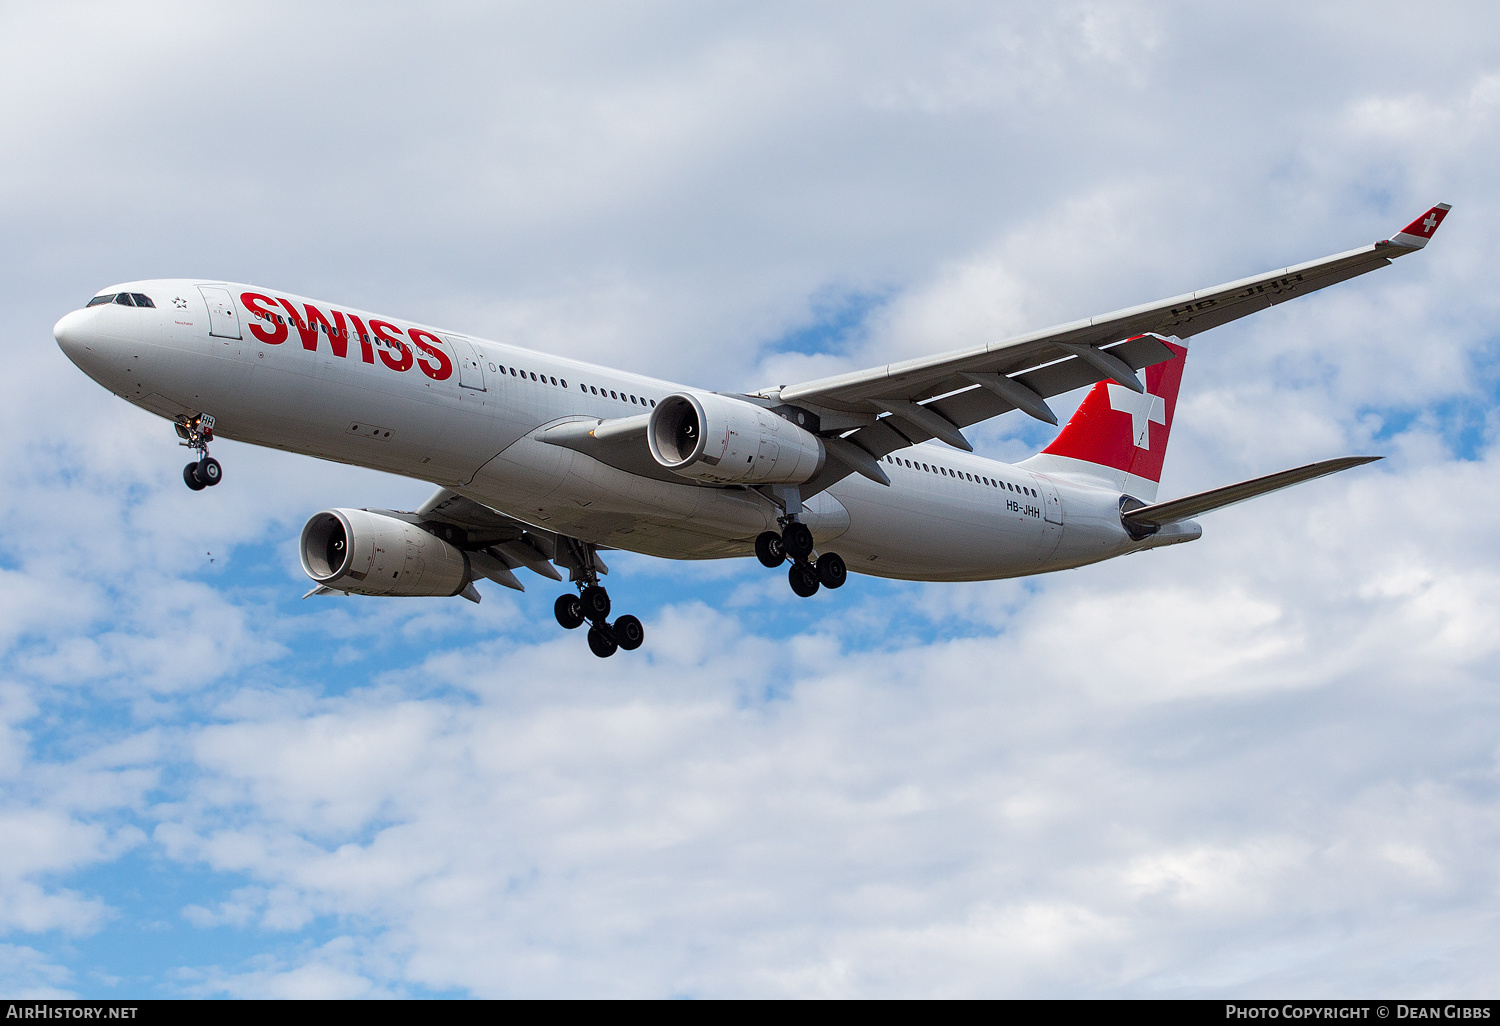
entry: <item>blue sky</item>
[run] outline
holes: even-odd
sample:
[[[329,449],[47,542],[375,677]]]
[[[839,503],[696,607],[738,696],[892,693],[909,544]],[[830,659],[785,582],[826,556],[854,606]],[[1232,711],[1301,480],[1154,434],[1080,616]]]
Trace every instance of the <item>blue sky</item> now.
[[[1500,765],[1494,273],[1500,98],[1495,16],[1483,5],[1058,5],[1048,8],[956,4],[714,7],[673,4],[390,8],[143,4],[4,8],[0,174],[9,300],[0,311],[9,366],[0,386],[0,993],[108,996],[947,996],[1494,995]],[[1162,490],[1165,497],[1347,452],[1386,454],[1384,463],[1214,514],[1196,543],[1024,582],[920,586],[861,578],[804,602],[752,561],[679,564],[616,552],[608,581],[616,606],[646,622],[646,647],[601,663],[550,617],[558,586],[529,574],[524,596],[481,583],[484,601],[309,598],[293,545],[304,518],[327,506],[416,508],[430,485],[225,442],[223,486],[190,494],[171,426],[103,392],[68,363],[50,338],[56,319],[111,282],[176,274],[247,280],[713,388],[761,387],[974,344],[1336,252],[1388,235],[1437,200],[1455,207],[1433,247],[1390,268],[1194,339]],[[1002,418],[971,433],[983,453],[1020,460],[1051,437],[1045,426]]]

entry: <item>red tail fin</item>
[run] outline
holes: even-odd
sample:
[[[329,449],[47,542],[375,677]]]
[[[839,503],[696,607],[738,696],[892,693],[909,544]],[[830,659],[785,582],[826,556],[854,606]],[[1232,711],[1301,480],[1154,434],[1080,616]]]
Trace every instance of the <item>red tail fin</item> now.
[[[1145,368],[1146,394],[1140,394],[1118,383],[1106,381],[1095,384],[1082,404],[1042,455],[1063,458],[1052,462],[1055,473],[1070,470],[1104,478],[1147,501],[1153,500],[1160,478],[1187,352],[1186,345],[1172,341],[1165,343],[1174,351],[1176,358]]]

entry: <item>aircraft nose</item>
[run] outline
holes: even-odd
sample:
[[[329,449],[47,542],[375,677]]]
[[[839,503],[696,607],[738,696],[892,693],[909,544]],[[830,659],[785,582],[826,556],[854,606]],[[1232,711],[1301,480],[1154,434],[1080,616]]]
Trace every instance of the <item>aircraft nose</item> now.
[[[91,311],[85,310],[75,310],[59,320],[54,327],[54,336],[60,348],[71,361],[85,369],[98,349],[99,335],[89,327],[93,318]]]

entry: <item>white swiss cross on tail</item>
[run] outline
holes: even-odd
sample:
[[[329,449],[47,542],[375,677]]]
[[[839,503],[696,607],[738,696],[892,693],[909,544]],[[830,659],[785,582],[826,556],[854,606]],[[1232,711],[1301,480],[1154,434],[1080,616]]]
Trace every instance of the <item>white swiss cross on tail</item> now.
[[[1149,426],[1151,422],[1166,425],[1166,406],[1162,397],[1149,393],[1141,394],[1118,384],[1110,383],[1108,387],[1110,406],[1114,411],[1130,413],[1133,423],[1133,443],[1136,448],[1150,450]]]

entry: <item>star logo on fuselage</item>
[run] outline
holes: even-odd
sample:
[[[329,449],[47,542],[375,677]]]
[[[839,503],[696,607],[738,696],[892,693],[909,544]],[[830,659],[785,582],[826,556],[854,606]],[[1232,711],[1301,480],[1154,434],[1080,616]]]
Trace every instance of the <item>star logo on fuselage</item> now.
[[[1166,424],[1165,402],[1162,397],[1148,393],[1144,394],[1138,393],[1122,385],[1111,383],[1108,387],[1110,405],[1113,410],[1130,414],[1133,422],[1133,443],[1136,448],[1150,450],[1149,427],[1151,423]]]
[[[185,309],[187,305],[187,301],[181,297],[174,297],[173,302],[175,307],[181,309]]]

